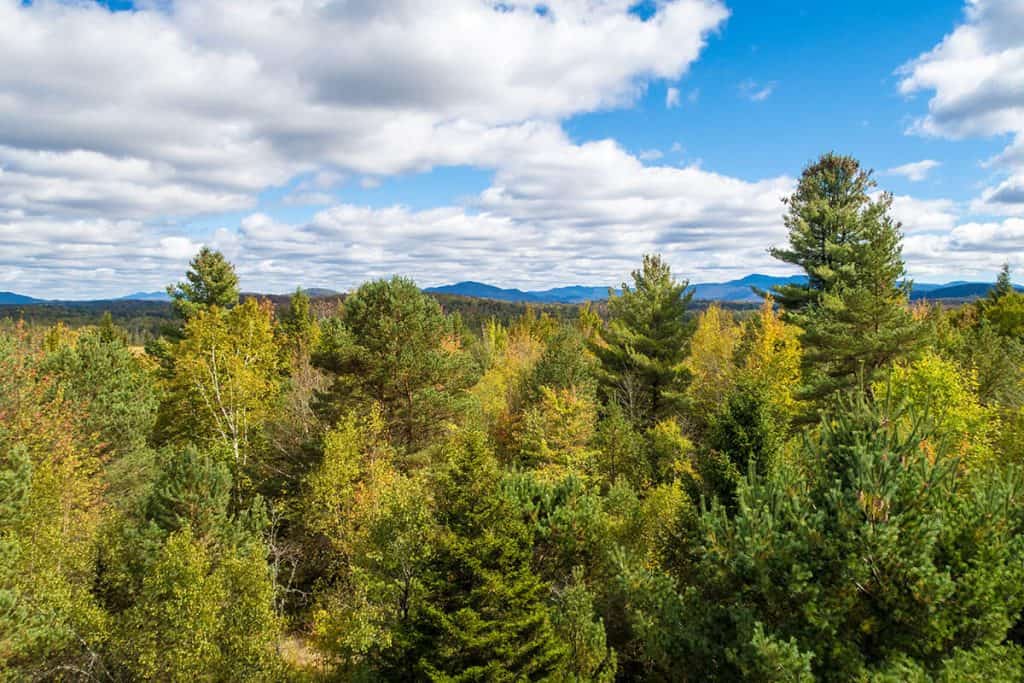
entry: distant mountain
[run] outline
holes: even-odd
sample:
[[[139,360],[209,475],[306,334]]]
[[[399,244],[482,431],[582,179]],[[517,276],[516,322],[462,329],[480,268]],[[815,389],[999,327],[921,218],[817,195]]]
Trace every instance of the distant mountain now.
[[[340,295],[340,292],[332,289],[324,288],[311,288],[307,289],[303,289],[304,293],[311,298],[322,298],[336,296]]]
[[[456,284],[425,288],[424,292],[479,298],[518,303],[557,303],[574,304],[607,299],[609,288],[600,286],[567,286],[541,290],[526,291],[512,288],[502,288],[476,281],[464,281]],[[743,303],[754,303],[760,300],[751,288],[768,291],[779,285],[806,283],[804,275],[778,276],[751,274],[739,279],[723,282],[695,283],[691,285],[695,300]],[[912,300],[938,300],[971,299],[983,296],[993,287],[993,283],[954,281],[942,284],[913,282]],[[167,302],[171,298],[163,291],[146,292],[140,291],[117,298],[86,301],[63,301],[40,299],[11,292],[0,292],[0,305],[25,305],[55,303],[66,304],[97,304],[105,302],[128,302],[132,301]],[[310,288],[303,291],[313,298],[335,297],[341,293],[329,288]],[[270,295],[255,293],[244,293],[243,295],[285,299],[289,295]],[[1024,291],[1024,287],[1016,285],[1018,291]]]
[[[774,287],[785,284],[800,284],[808,282],[806,276],[798,275],[783,277],[756,274],[752,274],[737,280],[718,283],[697,283],[692,286],[695,300],[712,301],[720,301],[753,302],[760,301],[760,297],[754,292],[753,288],[766,291],[770,291]]]
[[[479,282],[467,281],[423,290],[429,293],[439,293],[516,302],[537,303],[580,303],[588,301],[598,301],[607,299],[609,288],[598,286],[569,286],[545,290],[527,291],[516,289],[506,289]],[[806,278],[802,276],[779,277],[757,274],[753,274],[737,280],[719,283],[699,283],[692,285],[695,300],[741,301],[758,301],[759,297],[750,288],[769,289],[780,284],[806,282]]]
[[[429,293],[448,294],[505,301],[524,302],[539,302],[540,300],[535,293],[522,291],[518,289],[505,289],[482,283],[471,281],[464,281],[454,284],[428,288],[422,290]]]
[[[171,297],[164,291],[154,291],[152,292],[137,292],[120,297],[117,297],[116,300],[152,301],[170,301]]]
[[[527,292],[538,297],[542,301],[548,303],[581,303],[589,301],[598,301],[607,299],[609,287],[567,286],[541,291]],[[615,290],[617,294],[620,290]]]
[[[43,303],[43,300],[11,292],[4,291],[0,291],[0,304],[12,304],[10,305],[24,304]]]
[[[971,299],[985,296],[994,287],[993,283],[963,282],[961,281],[938,286],[928,290],[922,290],[916,284],[911,295],[911,300],[963,299]],[[1016,291],[1024,291],[1024,287],[1015,284]]]

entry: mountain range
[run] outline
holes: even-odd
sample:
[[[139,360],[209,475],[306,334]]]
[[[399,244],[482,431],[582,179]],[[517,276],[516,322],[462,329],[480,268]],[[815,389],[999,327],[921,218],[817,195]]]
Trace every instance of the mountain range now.
[[[610,288],[597,286],[567,286],[541,290],[525,290],[504,288],[480,282],[466,281],[448,285],[425,288],[424,292],[525,303],[564,303],[573,304],[607,299]],[[696,301],[755,302],[760,300],[752,288],[767,290],[783,284],[806,282],[806,276],[776,276],[752,274],[739,279],[722,282],[696,283],[691,286]],[[913,283],[912,300],[970,299],[985,295],[994,284],[979,282],[954,281],[945,283]],[[23,305],[54,303],[91,303],[86,301],[45,300],[7,291],[0,291],[0,304]],[[94,301],[168,301],[169,297],[165,291],[145,292],[141,291],[119,297]],[[340,292],[322,288],[312,288],[305,291],[313,298],[335,296]],[[1017,286],[1018,290],[1024,291],[1024,287]]]
[[[547,290],[525,291],[517,289],[505,289],[479,282],[467,281],[445,286],[425,288],[426,292],[527,303],[578,303],[607,299],[609,288],[584,286],[562,287]],[[761,299],[753,289],[768,290],[779,285],[806,283],[806,277],[801,275],[787,276],[774,276],[758,274],[751,274],[739,279],[724,282],[698,283],[691,285],[695,300],[707,301],[756,302]],[[914,283],[911,298],[915,300],[967,299],[984,296],[994,283],[953,281],[946,283]]]

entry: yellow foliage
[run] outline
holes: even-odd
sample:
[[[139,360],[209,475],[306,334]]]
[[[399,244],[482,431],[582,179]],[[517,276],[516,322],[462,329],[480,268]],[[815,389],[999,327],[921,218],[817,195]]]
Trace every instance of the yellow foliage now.
[[[743,378],[755,385],[767,388],[774,407],[786,416],[792,415],[797,407],[795,396],[801,377],[801,347],[799,339],[799,329],[784,322],[774,307],[772,297],[767,297],[756,316],[745,323],[737,354]]]
[[[915,362],[896,365],[888,382],[875,384],[875,393],[882,401],[891,393],[892,397],[907,402],[916,408],[918,413],[926,411],[935,427],[934,439],[950,447],[970,465],[989,459],[993,456],[992,438],[998,432],[999,422],[994,412],[981,404],[977,395],[977,380],[974,372],[962,370],[953,363],[942,358],[930,350]]]
[[[520,379],[530,372],[544,351],[544,344],[524,325],[508,331],[493,321],[485,331],[485,341],[493,352],[490,367],[470,392],[479,400],[483,414],[489,426],[493,426],[516,412],[519,406]]]
[[[730,313],[721,309],[718,305],[712,304],[698,319],[696,329],[692,337],[690,354],[683,364],[691,375],[691,382],[686,392],[693,414],[699,416],[713,415],[733,384],[736,372],[733,358],[738,338],[738,329]]]
[[[597,407],[591,399],[571,388],[553,389],[541,386],[541,402],[525,413],[520,452],[534,464],[552,463],[583,474],[590,470],[593,453],[589,447],[594,436],[597,420]]]
[[[274,338],[272,305],[250,299],[228,311],[214,307],[199,310],[186,324],[183,338],[174,351],[174,371],[169,383],[169,401],[164,407],[163,422],[170,423],[188,440],[202,439],[225,445],[232,453],[235,461],[244,463],[249,453],[253,435],[263,423],[280,388],[278,373],[279,357]]]
[[[352,412],[342,419],[336,427],[327,432],[324,438],[324,456],[319,468],[310,475],[304,504],[306,524],[313,530],[325,535],[340,552],[345,553],[350,550],[353,539],[353,525],[361,508],[373,505],[378,483],[394,476],[393,462],[395,453],[386,438],[386,424],[381,406],[375,402],[365,416]]]

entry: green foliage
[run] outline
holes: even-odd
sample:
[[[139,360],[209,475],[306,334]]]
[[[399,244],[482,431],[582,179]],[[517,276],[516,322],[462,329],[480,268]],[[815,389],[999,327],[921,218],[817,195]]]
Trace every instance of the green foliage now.
[[[13,323],[0,327],[0,680],[126,680],[1024,681],[1024,342],[1015,323],[1018,300],[1006,268],[988,298],[958,308],[907,309],[898,225],[889,217],[890,201],[852,159],[828,154],[806,170],[788,208],[789,248],[774,253],[808,272],[809,285],[782,288],[780,312],[769,295],[758,312],[708,307],[690,328],[689,296],[660,257],[647,257],[621,295],[594,307],[536,307],[426,295],[404,278],[371,282],[343,299],[312,300],[304,293],[238,304],[237,279],[223,256],[204,249],[175,293],[179,324],[137,356],[117,308],[88,328],[79,316],[45,329]]]
[[[805,169],[796,192],[788,201],[789,250],[773,249],[775,257],[803,268],[809,278],[807,285],[788,285],[776,291],[783,306],[795,312],[792,319],[803,331],[806,398],[821,400],[843,389],[876,379],[891,362],[912,354],[920,345],[923,329],[906,308],[910,284],[902,280],[905,274],[899,226],[889,215],[893,197],[885,193],[873,200],[869,194],[876,184],[853,158],[827,154]]]
[[[406,660],[414,663],[419,675],[432,680],[505,680],[540,679],[558,672],[566,654],[552,627],[549,607],[545,603],[546,586],[531,569],[532,535],[505,497],[500,495],[498,465],[480,435],[468,434],[456,439],[447,452],[448,464],[437,481],[438,521],[439,528],[435,552],[426,580],[428,598],[415,624],[415,636]]]
[[[311,353],[318,343],[320,334],[319,324],[313,313],[310,297],[299,287],[291,297],[287,308],[281,316],[280,331],[284,338],[284,345],[293,354],[302,355]]]
[[[221,549],[215,555],[210,547],[194,538],[188,525],[170,535],[143,579],[142,587],[135,603],[120,616],[114,639],[115,658],[119,667],[134,680],[200,681],[274,679],[273,643],[279,626],[272,609],[273,583],[259,545],[251,544],[236,548]]]
[[[631,571],[640,624],[653,660],[666,668],[711,681],[759,678],[776,661],[794,677],[806,677],[808,661],[816,679],[855,680],[886,670],[896,662],[910,661],[931,675],[941,673],[943,662],[961,651],[990,648],[1002,643],[1024,604],[1021,582],[1021,474],[969,473],[951,455],[935,449],[920,421],[905,421],[897,411],[852,402],[822,423],[820,436],[807,444],[808,471],[782,468],[765,477],[755,476],[740,483],[735,515],[716,504],[703,516],[689,586],[680,593],[667,578]]]
[[[1011,281],[1009,266],[1005,264],[996,284],[986,297],[977,302],[982,319],[988,322],[996,332],[1002,336],[1018,340],[1024,339],[1024,294],[1016,290]]]
[[[153,376],[144,359],[131,352],[109,319],[100,328],[86,331],[79,335],[73,345],[63,346],[47,359],[44,367],[57,376],[56,386],[67,399],[79,405],[85,413],[83,428],[88,432],[96,434],[104,450],[119,455],[124,455],[145,446],[146,442],[154,427],[159,399]]]
[[[609,322],[600,332],[600,340],[591,346],[601,365],[599,376],[607,396],[623,407],[630,420],[649,425],[658,419],[672,415],[679,406],[688,375],[680,364],[687,354],[691,328],[685,314],[693,293],[687,292],[688,282],[678,282],[673,278],[669,265],[659,256],[645,255],[642,268],[632,272],[633,286],[623,282],[621,295],[611,295],[608,302]]]
[[[800,267],[808,276],[807,284],[788,284],[774,289],[775,298],[786,310],[799,310],[819,301],[822,294],[831,290],[836,284],[836,271],[844,267],[839,255],[845,256],[847,245],[860,239],[863,225],[882,219],[887,210],[887,205],[871,200],[868,193],[876,187],[870,172],[862,169],[857,159],[829,152],[803,169],[796,191],[786,200],[787,210],[783,220],[788,230],[789,248],[771,248],[770,253],[779,260]]]
[[[190,262],[190,268],[186,273],[186,280],[167,287],[167,292],[172,298],[172,307],[179,317],[188,319],[201,310],[212,307],[229,308],[237,304],[239,298],[238,279],[233,266],[221,253],[204,246]]]
[[[617,667],[617,659],[615,651],[607,647],[605,630],[601,619],[595,616],[593,596],[584,581],[582,572],[578,568],[573,571],[572,581],[557,595],[554,628],[568,648],[564,680],[575,682],[609,683],[614,680]]]
[[[422,293],[411,280],[396,278],[366,283],[346,299],[341,319],[328,320],[324,325],[322,342],[314,358],[317,365],[335,374],[336,380],[326,403],[325,415],[336,417],[352,407],[375,400],[383,407],[392,444],[404,451],[415,451],[430,443],[460,414],[466,391],[475,379],[471,358],[461,347],[461,341],[452,329],[453,321],[444,315],[436,301]]]
[[[654,479],[655,473],[652,466],[649,445],[644,435],[626,416],[624,409],[614,402],[608,404],[599,422],[595,439],[597,451],[597,470],[606,482],[613,482],[621,478],[629,482],[636,488],[646,488]]]
[[[171,374],[167,382],[165,401],[161,407],[159,429],[164,441],[196,441],[224,451],[235,469],[236,478],[245,473],[250,458],[259,448],[264,421],[280,390],[279,357],[274,339],[272,311],[268,305],[249,298],[244,303],[229,310],[213,307],[199,310],[185,322],[182,339],[173,346]]]
[[[106,632],[106,617],[89,592],[95,563],[94,544],[102,511],[100,465],[78,420],[74,406],[65,403],[59,391],[52,390],[53,378],[40,372],[43,358],[29,349],[24,337],[0,337],[0,680],[56,679],[98,675],[102,667],[98,653]]]

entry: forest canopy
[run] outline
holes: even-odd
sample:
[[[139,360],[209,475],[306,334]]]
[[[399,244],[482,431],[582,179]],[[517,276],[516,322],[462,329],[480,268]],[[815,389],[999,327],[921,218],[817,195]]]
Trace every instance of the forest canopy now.
[[[204,248],[170,292],[173,312],[147,343],[109,318],[86,326],[17,324],[0,333],[0,680],[338,681],[901,681],[1024,681],[1024,295],[1014,289],[1008,267],[987,297],[954,309],[912,304],[891,198],[854,158],[827,153],[805,168],[783,214],[789,242],[770,252],[808,277],[766,293],[758,310],[694,309],[684,267],[647,254],[599,313],[589,306],[463,317],[401,276],[367,282],[325,311],[299,289],[284,306],[240,295],[237,274],[223,254]]]

